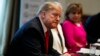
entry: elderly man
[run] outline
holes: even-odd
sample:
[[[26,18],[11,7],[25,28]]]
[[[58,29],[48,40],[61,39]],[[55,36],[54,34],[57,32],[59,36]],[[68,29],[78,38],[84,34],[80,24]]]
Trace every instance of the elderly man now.
[[[9,47],[8,52],[6,56],[60,56],[60,55],[57,51],[52,48],[52,42],[53,42],[50,33],[49,35],[49,30],[53,28],[56,28],[59,22],[61,14],[62,14],[62,7],[60,3],[56,2],[45,2],[40,8],[37,14],[37,16],[36,16],[31,20],[25,24],[18,30],[14,36],[14,37]],[[45,33],[48,32],[48,34]],[[64,55],[66,55],[65,53]]]

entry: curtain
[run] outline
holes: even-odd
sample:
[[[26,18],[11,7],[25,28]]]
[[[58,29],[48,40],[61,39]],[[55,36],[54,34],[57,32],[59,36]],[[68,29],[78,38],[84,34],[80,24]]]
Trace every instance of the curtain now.
[[[20,6],[20,0],[7,0],[6,5],[5,12],[6,10],[5,14],[5,18],[3,27],[3,31],[2,42],[2,49],[1,47],[2,51],[2,54],[5,55],[8,47],[9,47],[9,45],[12,39],[14,34],[17,30],[19,27],[19,20]]]

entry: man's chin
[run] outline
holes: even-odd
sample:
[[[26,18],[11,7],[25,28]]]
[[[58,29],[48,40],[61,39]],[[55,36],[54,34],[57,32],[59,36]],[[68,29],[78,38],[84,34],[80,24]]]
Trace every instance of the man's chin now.
[[[57,28],[57,24],[56,26],[51,27],[53,28]]]

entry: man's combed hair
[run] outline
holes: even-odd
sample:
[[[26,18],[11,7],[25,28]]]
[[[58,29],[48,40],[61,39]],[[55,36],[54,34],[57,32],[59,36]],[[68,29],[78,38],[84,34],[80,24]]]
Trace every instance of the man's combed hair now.
[[[62,7],[60,3],[58,2],[45,2],[45,3],[41,5],[39,9],[37,14],[38,14],[44,11],[47,11],[55,9],[61,9],[62,11]]]

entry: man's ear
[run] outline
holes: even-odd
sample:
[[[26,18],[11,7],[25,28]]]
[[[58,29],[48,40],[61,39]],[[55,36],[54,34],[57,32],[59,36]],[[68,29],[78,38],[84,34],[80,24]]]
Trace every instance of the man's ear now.
[[[43,12],[45,11],[41,12],[41,17],[44,18],[45,16],[45,12]]]

